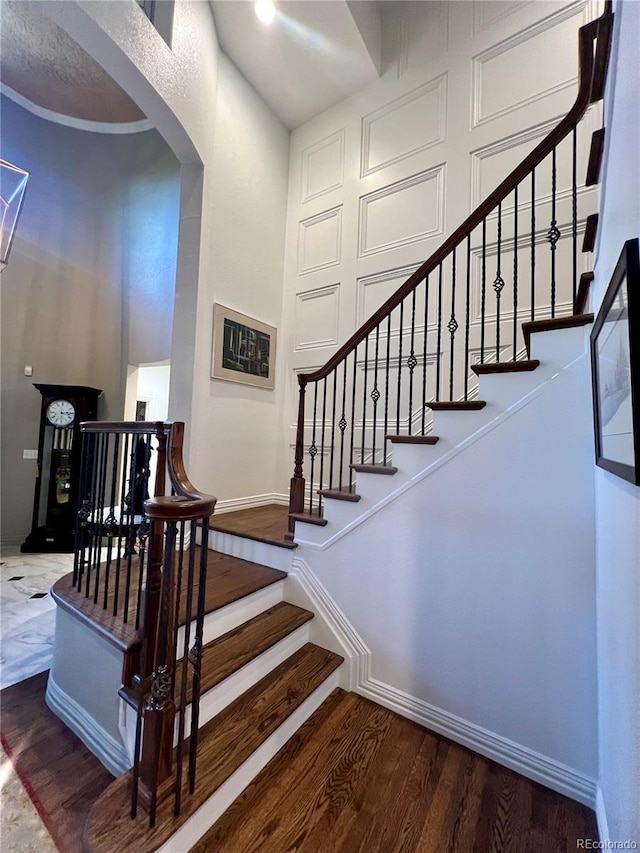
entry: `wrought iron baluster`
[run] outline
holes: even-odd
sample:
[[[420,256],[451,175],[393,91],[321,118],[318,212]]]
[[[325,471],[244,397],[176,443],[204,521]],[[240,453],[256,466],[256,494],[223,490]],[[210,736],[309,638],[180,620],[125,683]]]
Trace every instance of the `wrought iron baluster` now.
[[[312,434],[312,440],[309,449],[309,455],[311,459],[310,470],[310,484],[309,507],[309,512],[313,513],[314,477],[315,458],[318,452],[316,441],[317,409],[318,385],[316,381],[314,389],[313,417]],[[319,501],[322,499],[319,495]]]
[[[353,382],[351,408],[351,425],[350,444],[349,465],[353,464],[354,458],[355,432],[355,415],[357,388],[357,358],[358,346],[356,346],[353,355]],[[349,492],[353,491],[353,469],[349,466]]]
[[[340,440],[339,489],[342,490],[343,484],[344,454],[344,441],[345,431],[348,425],[345,417],[346,395],[347,373],[347,367],[348,355],[343,362],[342,404],[341,411],[341,417],[338,424],[341,435]]]
[[[173,623],[172,672],[173,670],[172,694],[175,699],[175,680],[177,676],[178,646],[179,642],[178,632],[178,628],[180,624],[180,617],[182,601],[182,590],[185,546],[185,521],[179,522],[178,545],[178,556],[175,583],[175,594]],[[195,538],[189,541],[189,546],[190,552],[193,552],[195,547]],[[195,529],[189,532],[195,537]]]
[[[118,475],[120,440],[120,435],[116,433],[114,439],[114,446],[112,463],[111,468],[111,483],[109,513],[104,523],[104,526],[107,537],[107,557],[104,575],[104,586],[103,609],[107,609],[111,565],[113,552],[113,542],[114,538],[118,533],[122,519],[118,520],[115,513],[115,500]],[[122,512],[122,507],[120,507],[120,515]]]
[[[497,273],[493,283],[493,288],[496,294],[496,362],[500,362],[500,303],[501,293],[505,285],[504,279],[501,274],[501,253],[502,231],[502,201],[498,206],[497,235]]]
[[[327,391],[327,377],[325,377],[323,381],[323,399],[322,416],[321,437],[320,460],[320,472],[319,476],[320,482],[320,489],[324,489],[324,467],[325,445],[326,421]]]
[[[374,368],[374,386],[371,392],[371,398],[373,402],[373,419],[372,442],[372,452],[371,463],[375,465],[376,443],[377,419],[377,408],[380,397],[380,392],[378,388],[378,368],[379,346],[379,325],[376,326],[375,343]]]
[[[556,159],[556,148],[554,147],[552,153],[552,215],[551,226],[547,233],[547,240],[549,241],[551,254],[551,318],[555,317],[556,287],[556,249],[558,241],[561,237],[561,233],[557,226],[556,213],[556,186],[557,182]]]
[[[577,129],[575,126],[572,133],[572,300],[573,310],[575,311],[578,281],[577,262],[577,227],[578,223],[577,202]]]
[[[481,286],[481,331],[480,354],[480,363],[484,363],[485,345],[485,328],[486,306],[486,217],[482,222],[482,271],[481,275],[482,279]]]
[[[198,744],[200,700],[201,686],[201,668],[203,641],[203,628],[205,612],[205,602],[207,567],[207,549],[200,549],[200,566],[195,638],[194,644],[189,655],[189,659],[193,667],[191,727],[189,749],[189,789],[191,794],[195,791],[197,750]],[[205,517],[202,521],[203,538],[208,536],[209,518]]]
[[[123,619],[126,624],[128,622],[132,572],[132,559],[135,552],[135,542],[137,531],[137,527],[135,521],[135,505],[131,501],[127,507],[126,515],[123,509],[123,521],[126,516],[128,533],[127,537],[126,556],[127,560],[126,569],[125,594],[124,603],[124,614]],[[138,468],[139,460],[138,455],[140,447],[140,438],[136,439],[132,436],[133,441],[130,453],[129,478],[130,489],[133,490],[133,486]],[[127,458],[129,433],[127,435],[127,447],[125,451],[125,459]],[[123,497],[123,504],[127,504],[126,497]]]
[[[421,430],[421,434],[424,435],[426,426],[426,402],[427,398],[426,394],[427,380],[427,362],[428,340],[428,313],[429,291],[429,274],[426,275],[425,282],[424,324],[423,335],[423,369],[422,392]]]
[[[442,324],[442,298],[443,282],[442,261],[439,265],[438,283],[437,312],[437,341],[436,364],[436,390],[435,399],[440,401],[440,387],[441,365],[441,346]]]
[[[109,455],[110,433],[105,433],[103,437],[103,443],[98,475],[98,492],[96,510],[97,544],[95,556],[94,592],[93,597],[94,604],[98,604],[98,599],[100,580],[101,539],[104,525],[105,517],[104,513],[105,509],[104,502],[106,486],[107,464],[107,460]]]
[[[404,308],[404,300],[401,300],[399,307],[399,342],[398,365],[397,397],[396,414],[396,433],[400,434],[400,417],[401,401],[402,379],[402,355],[404,330],[403,326]]]
[[[368,358],[369,336],[365,337],[365,349],[363,369],[364,373],[363,382],[363,403],[362,426],[361,455],[361,464],[364,464],[365,450],[365,441],[366,419],[367,396],[368,374]]]
[[[531,264],[531,277],[530,281],[531,291],[530,318],[532,322],[535,318],[535,278],[536,256],[536,218],[535,195],[535,167],[531,172]]]
[[[410,354],[407,360],[407,365],[409,369],[409,394],[408,417],[408,434],[411,435],[412,431],[413,401],[413,390],[414,372],[418,362],[415,353],[415,324],[416,302],[416,288],[414,288],[412,294],[411,317],[410,350]]]
[[[386,349],[385,380],[385,395],[384,418],[384,462],[386,465],[387,459],[387,443],[389,408],[390,363],[391,329],[391,313],[387,316]]]
[[[513,267],[513,360],[517,360],[517,343],[518,321],[518,185],[514,189],[514,239],[513,244],[514,248]]]
[[[455,361],[455,335],[458,328],[458,323],[455,316],[455,302],[456,280],[456,248],[454,247],[452,253],[452,285],[451,308],[451,315],[447,326],[450,336],[450,366],[449,389],[449,399],[453,402],[454,371]]]
[[[335,440],[336,414],[337,381],[337,365],[333,372],[334,381],[333,382],[332,405],[331,441],[330,449],[329,472],[329,489],[333,488],[334,462]]]
[[[469,351],[470,329],[470,297],[471,265],[471,232],[467,237],[467,249],[466,254],[467,258],[466,275],[466,301],[465,324],[465,355],[464,378],[464,400],[468,400],[469,368],[469,361],[470,355]]]
[[[121,481],[120,488],[120,505],[118,535],[115,572],[114,589],[113,615],[117,616],[119,601],[120,583],[122,567],[122,541],[123,531],[125,532],[126,540],[128,541],[131,524],[131,520],[125,504],[127,462],[129,459],[129,442],[130,434],[125,432],[123,442],[123,460]],[[127,597],[126,584],[125,578],[125,598]]]

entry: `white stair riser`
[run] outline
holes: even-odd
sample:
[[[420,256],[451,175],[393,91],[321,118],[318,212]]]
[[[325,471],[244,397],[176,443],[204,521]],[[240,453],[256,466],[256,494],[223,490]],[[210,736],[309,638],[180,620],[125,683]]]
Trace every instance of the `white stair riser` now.
[[[171,839],[158,849],[158,853],[182,853],[192,847],[196,842],[223,813],[275,755],[280,749],[295,733],[339,684],[339,671],[335,670],[305,701],[241,766],[185,823]]]
[[[355,487],[356,493],[366,496],[367,505],[373,505],[406,482],[409,478],[406,471],[398,470],[394,475],[387,475],[358,472]]]
[[[279,603],[283,601],[284,579],[283,579],[238,600],[218,610],[205,615],[203,635],[203,643],[206,644],[230,631]],[[178,632],[178,655],[182,656],[185,629],[183,625]],[[195,619],[190,624],[190,645],[192,645],[195,634]]]
[[[409,479],[439,458],[443,453],[440,440],[436,445],[409,444],[397,443],[392,445],[392,453],[391,464],[399,469],[397,474],[394,479],[403,474],[405,479]]]
[[[502,373],[482,375],[479,378],[479,398],[484,400],[496,410],[503,411],[508,409],[527,395],[553,375],[559,369],[547,364],[542,364],[534,371],[518,371],[510,373]]]
[[[434,430],[441,438],[440,445],[444,440],[450,445],[465,439],[473,434],[496,417],[499,411],[495,405],[486,405],[483,410],[460,411],[442,411],[434,412]]]
[[[299,522],[295,528],[295,539],[296,543],[321,544],[331,535],[329,524],[322,526]]]
[[[253,540],[227,533],[223,533],[216,531],[209,531],[208,547],[222,553],[226,554],[282,571],[290,571],[292,555],[292,549],[284,548],[266,543]]]
[[[579,327],[535,333],[531,335],[530,343],[531,357],[545,363],[552,363],[558,366],[564,366],[580,356],[586,351],[589,343],[590,326]]]

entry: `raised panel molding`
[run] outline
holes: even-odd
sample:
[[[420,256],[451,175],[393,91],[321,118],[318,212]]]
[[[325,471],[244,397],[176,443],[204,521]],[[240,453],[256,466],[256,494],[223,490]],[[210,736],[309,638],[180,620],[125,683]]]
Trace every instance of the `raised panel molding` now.
[[[298,351],[337,344],[339,313],[339,294],[340,284],[336,284],[296,294],[295,321],[295,350]]]
[[[341,257],[342,227],[342,205],[303,220],[299,224],[298,259],[298,275],[322,269],[339,264]]]
[[[575,44],[575,27],[568,28],[566,40],[557,28],[580,14],[587,20],[589,0],[576,1],[475,56],[472,61],[472,127],[477,127],[503,115],[573,86],[577,82],[575,52],[567,50],[558,50],[557,45]],[[518,73],[519,68],[537,68],[537,73],[527,78]],[[556,38],[556,47],[545,50],[545,38]],[[546,76],[556,82],[545,85]],[[526,89],[525,82],[529,88],[529,94],[521,95]]]
[[[301,202],[304,203],[337,189],[343,185],[344,173],[345,130],[343,129],[302,150],[301,177]]]
[[[359,258],[418,242],[425,239],[443,234],[444,224],[444,205],[445,163],[360,197],[359,234]]]
[[[530,6],[533,0],[513,0],[509,3],[504,0],[473,0],[473,35],[480,33],[483,29],[500,21],[526,6]]]
[[[446,140],[447,77],[445,73],[363,117],[362,122],[361,167],[361,178],[365,176],[427,149]]]

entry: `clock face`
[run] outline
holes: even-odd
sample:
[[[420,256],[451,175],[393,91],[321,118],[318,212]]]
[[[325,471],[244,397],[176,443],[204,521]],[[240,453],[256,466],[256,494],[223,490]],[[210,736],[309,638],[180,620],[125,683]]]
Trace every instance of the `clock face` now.
[[[72,403],[64,399],[60,399],[52,402],[48,405],[46,412],[47,418],[54,426],[63,427],[70,425],[74,421],[75,415],[75,408]]]

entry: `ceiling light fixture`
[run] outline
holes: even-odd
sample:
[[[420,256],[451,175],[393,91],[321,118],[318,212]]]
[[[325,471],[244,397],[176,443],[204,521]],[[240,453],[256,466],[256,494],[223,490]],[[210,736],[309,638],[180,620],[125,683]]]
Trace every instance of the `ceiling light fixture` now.
[[[272,0],[257,0],[254,7],[256,15],[261,22],[266,25],[271,24],[275,16],[275,7]]]

